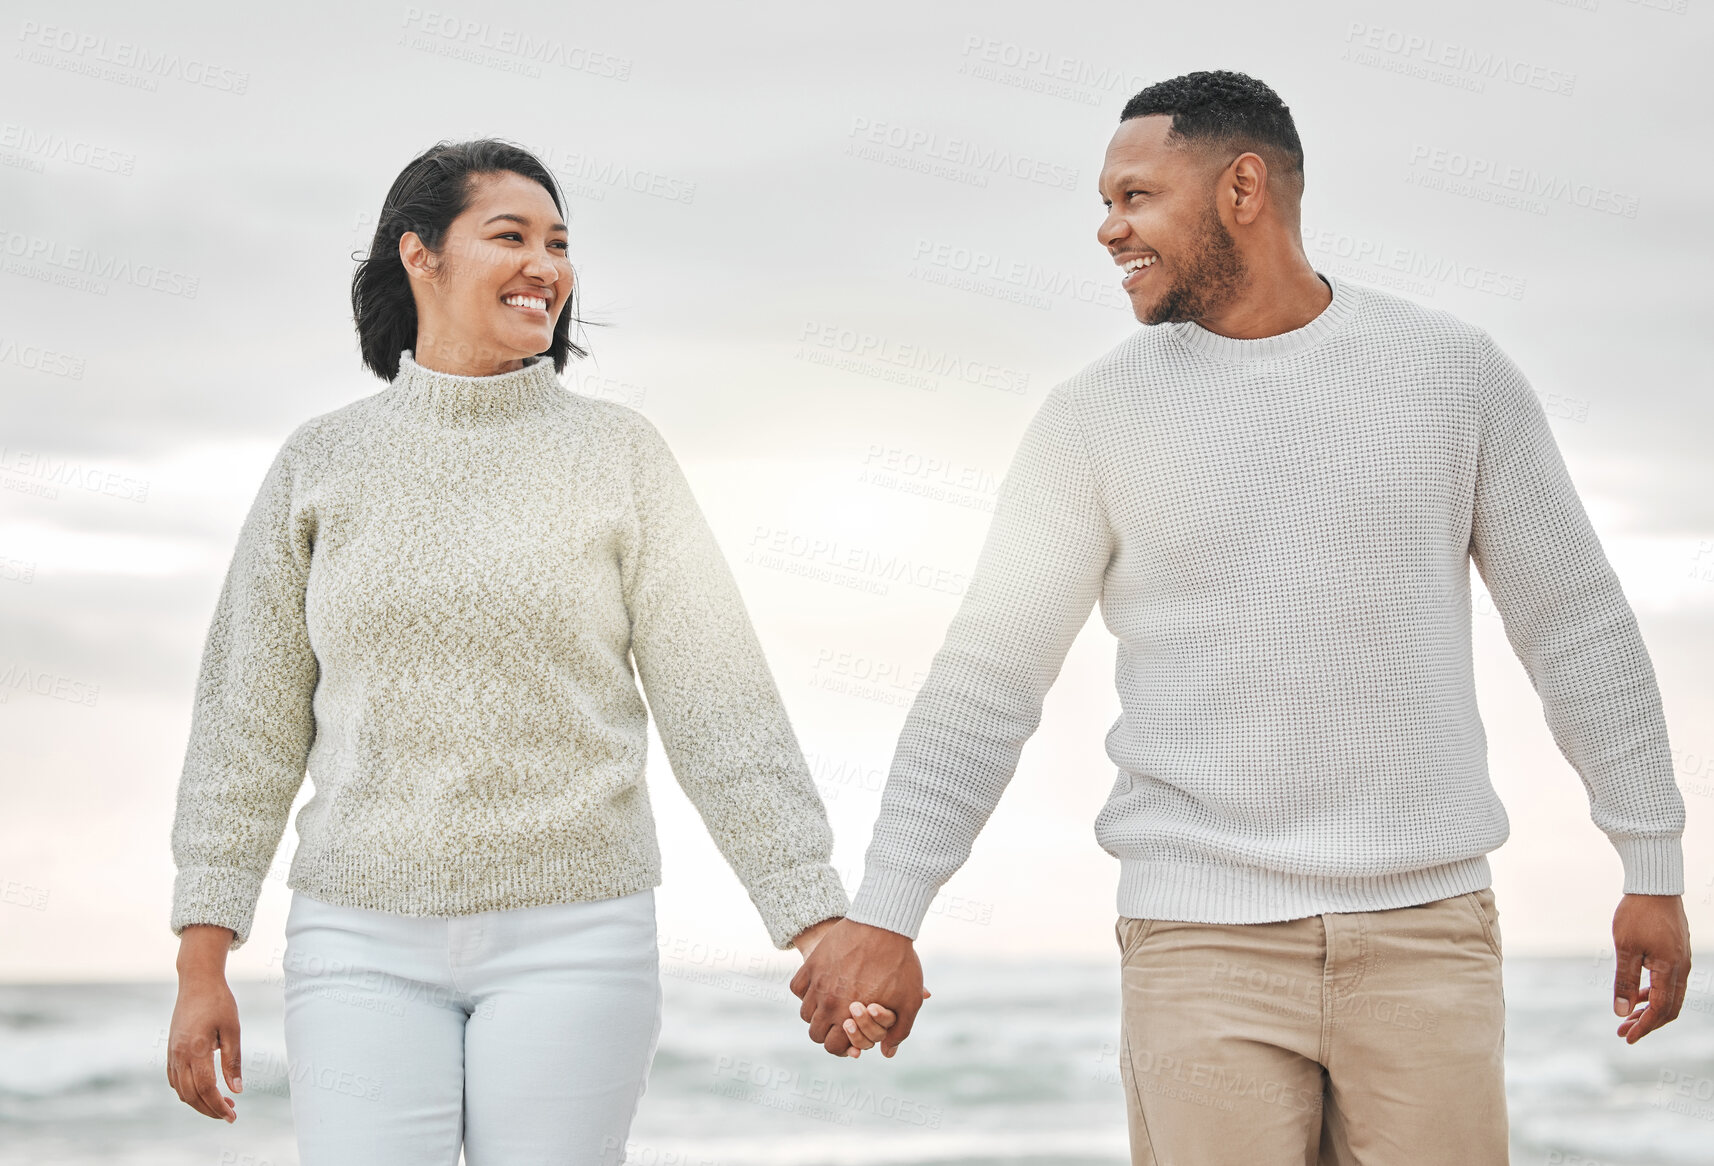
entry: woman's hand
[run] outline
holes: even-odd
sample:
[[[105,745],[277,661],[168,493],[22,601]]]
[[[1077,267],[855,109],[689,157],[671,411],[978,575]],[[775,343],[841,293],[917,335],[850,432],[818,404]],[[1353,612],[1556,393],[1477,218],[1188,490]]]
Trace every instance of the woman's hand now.
[[[235,1102],[219,1093],[213,1062],[215,1049],[220,1050],[220,1068],[230,1092],[241,1093],[239,1020],[236,1003],[224,976],[226,954],[235,935],[229,928],[211,925],[189,925],[182,929],[178,961],[179,989],[169,1031],[166,1064],[168,1082],[186,1104],[208,1116],[232,1123],[236,1117]]]
[[[852,1044],[846,1054],[853,1058],[859,1057],[861,1051],[873,1047],[896,1022],[896,1013],[877,1003],[871,1003],[866,1006],[855,1001],[850,1004],[851,1018],[844,1020],[842,1026]],[[923,998],[928,999],[933,994],[924,987]],[[884,1049],[883,1055],[889,1057],[895,1054]]]
[[[843,917],[833,917],[814,924],[798,934],[791,941],[806,961],[823,935],[835,925]]]

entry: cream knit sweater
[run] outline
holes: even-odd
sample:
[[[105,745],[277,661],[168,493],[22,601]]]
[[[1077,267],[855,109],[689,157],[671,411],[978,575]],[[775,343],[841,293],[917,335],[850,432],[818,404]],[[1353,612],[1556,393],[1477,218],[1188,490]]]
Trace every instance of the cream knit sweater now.
[[[1120,915],[1211,923],[1253,923],[1408,906],[1489,886],[1488,853],[1507,839],[1508,817],[1490,782],[1472,669],[1470,563],[1479,568],[1554,734],[1624,867],[1624,892],[1681,895],[1683,812],[1654,673],[1634,617],[1579,500],[1531,384],[1485,331],[1444,312],[1325,274],[1333,300],[1304,327],[1263,339],[1231,339],[1186,322],[1143,328],[1050,392],[1020,441],[968,590],[904,722],[851,919],[915,936],[936,891],[962,864],[1010,780],[1068,650],[1096,603],[1117,643],[1114,675],[1122,712],[1105,738],[1116,781],[1094,824],[1096,840],[1119,861]]]
[[[733,577],[679,466],[657,429],[636,410],[566,391],[545,356],[495,377],[461,377],[425,369],[406,350],[390,387],[299,425],[277,454],[244,522],[206,641],[171,841],[177,869],[171,925],[221,924],[247,940],[258,894],[306,772],[315,791],[296,817],[300,841],[286,885],[322,901],[412,915],[452,915],[623,895],[661,884],[660,856],[644,778],[650,712],[676,776],[749,893],[778,949],[810,924],[845,913],[849,899],[829,862],[832,839],[824,811]]]

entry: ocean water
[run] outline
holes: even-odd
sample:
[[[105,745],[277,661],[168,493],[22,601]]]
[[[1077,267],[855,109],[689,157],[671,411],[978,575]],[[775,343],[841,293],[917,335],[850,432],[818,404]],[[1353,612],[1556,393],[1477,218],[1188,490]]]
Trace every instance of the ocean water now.
[[[666,1012],[659,1051],[631,1138],[630,1161],[640,1166],[843,1166],[862,1162],[901,1166],[1121,1166],[1129,1160],[1116,1053],[1117,963],[979,963],[933,960],[926,975],[934,995],[897,1059],[837,1060],[809,1043],[786,984],[790,969],[761,977],[679,960],[663,960]],[[172,984],[0,985],[0,1165],[295,1166],[278,983],[234,983],[244,1025],[246,1090],[233,1126],[205,1118],[180,1103],[165,1082],[163,1053],[173,999]],[[1507,960],[1508,1080],[1514,1163],[1566,1166],[1702,1166],[1714,1162],[1714,995],[1699,976],[1680,1020],[1629,1047],[1614,1035],[1608,966],[1600,960],[1512,958]]]

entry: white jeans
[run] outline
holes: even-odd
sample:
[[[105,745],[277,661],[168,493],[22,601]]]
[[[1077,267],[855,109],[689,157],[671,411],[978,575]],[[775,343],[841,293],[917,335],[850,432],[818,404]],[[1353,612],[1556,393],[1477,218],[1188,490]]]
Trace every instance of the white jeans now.
[[[511,1166],[518,1163],[611,1166],[624,1161],[624,1143],[644,1089],[660,1032],[661,994],[653,890],[613,898],[447,917],[414,917],[328,904],[294,892],[286,925],[284,1016],[291,1103],[303,1166],[457,1166],[461,1142],[467,1166]]]

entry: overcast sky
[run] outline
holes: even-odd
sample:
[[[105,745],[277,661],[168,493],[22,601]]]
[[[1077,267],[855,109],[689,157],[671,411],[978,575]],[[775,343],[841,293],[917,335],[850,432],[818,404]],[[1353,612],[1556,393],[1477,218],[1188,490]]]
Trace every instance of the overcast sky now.
[[[759,553],[784,535],[968,572],[1014,443],[1048,390],[1137,328],[1096,232],[1098,162],[1126,98],[1147,84],[1199,68],[1241,69],[1273,85],[1292,109],[1306,150],[1305,250],[1316,267],[1445,309],[1490,330],[1531,379],[1654,655],[1689,815],[1686,907],[1702,944],[1714,923],[1714,672],[1714,491],[1711,487],[1708,88],[1711,0],[1518,0],[1396,4],[604,4],[419,5],[314,2],[235,13],[229,6],[56,3],[5,3],[0,81],[0,433],[0,979],[171,976],[169,828],[202,642],[239,526],[270,458],[296,424],[383,387],[358,362],[347,297],[353,252],[367,245],[383,194],[404,163],[437,140],[499,135],[535,149],[563,181],[593,358],[568,368],[567,387],[631,403],[667,434],[730,556],[835,824],[838,868],[854,890],[897,730],[959,599],[953,589],[800,574],[815,557]],[[1113,779],[1101,739],[1117,713],[1111,640],[1095,617],[1075,646],[1009,793],[924,928],[923,952],[1111,955],[1117,864],[1093,841],[1092,821]],[[1513,837],[1493,858],[1507,951],[1588,954],[1606,947],[1621,871],[1493,613],[1479,594],[1475,653],[1493,777],[1510,813]],[[663,938],[770,954],[762,926],[666,768],[656,743],[649,775],[666,859],[658,910]],[[273,878],[233,974],[258,974],[277,953],[289,891]]]

